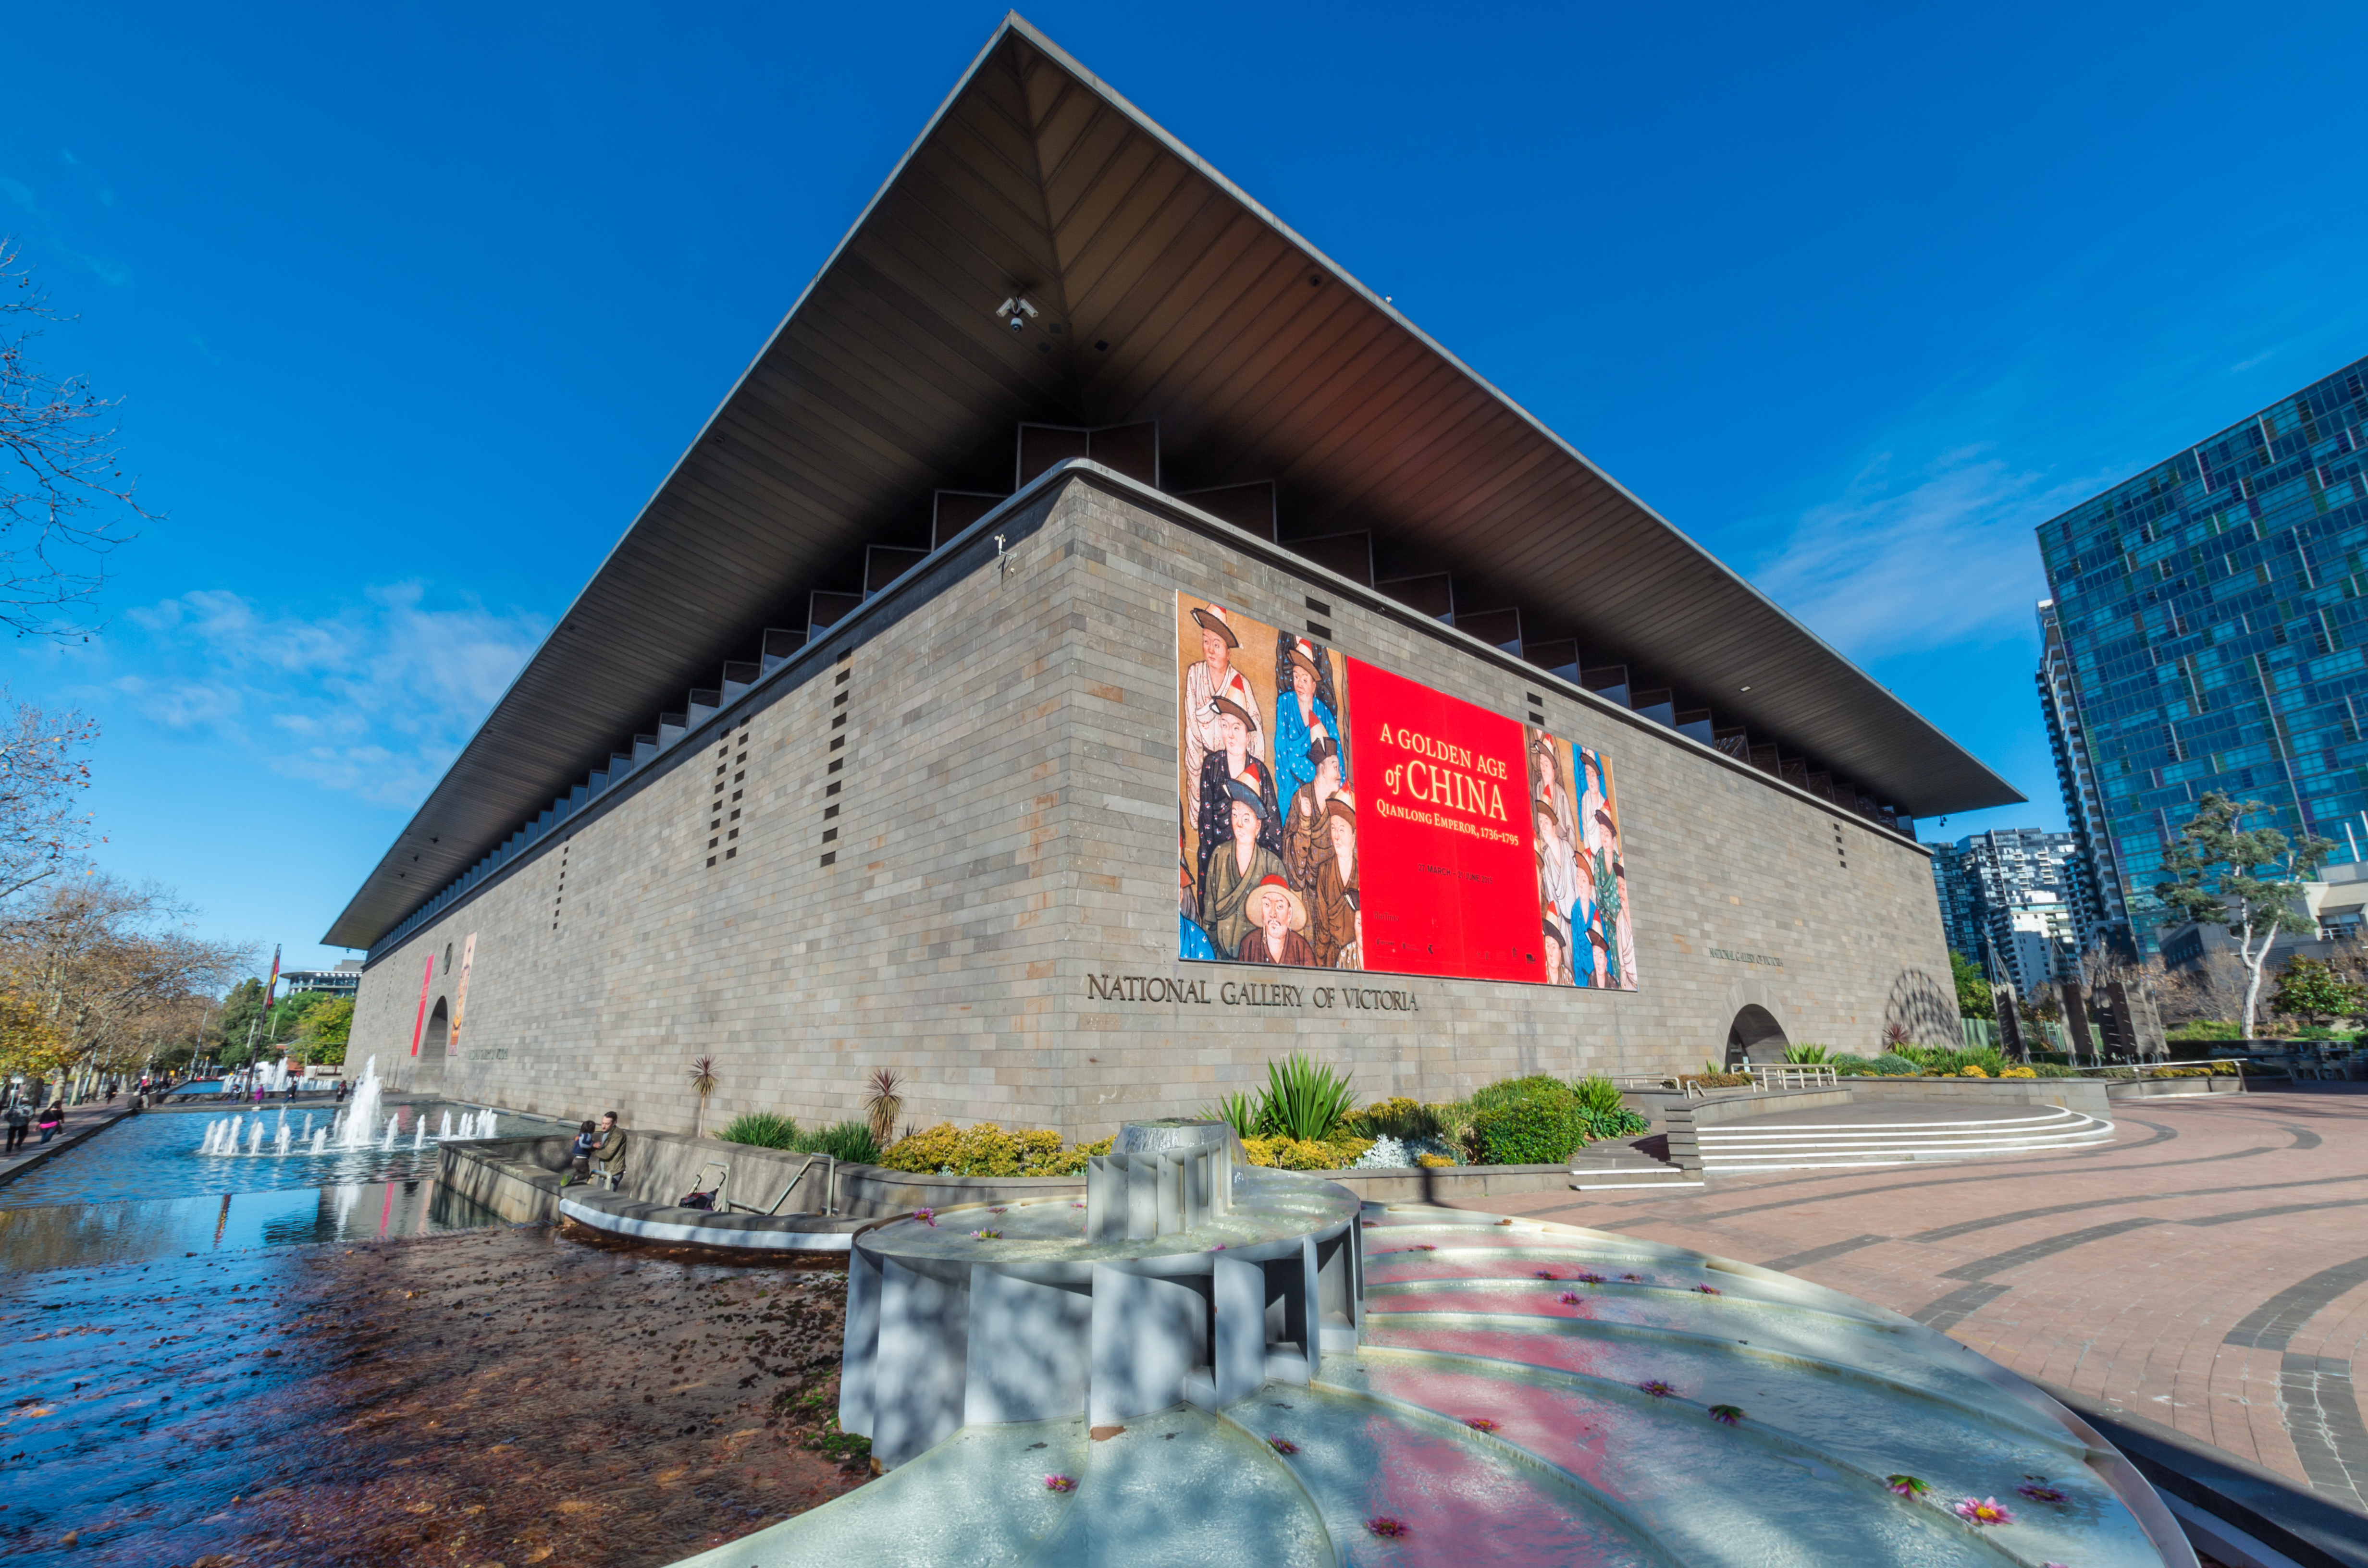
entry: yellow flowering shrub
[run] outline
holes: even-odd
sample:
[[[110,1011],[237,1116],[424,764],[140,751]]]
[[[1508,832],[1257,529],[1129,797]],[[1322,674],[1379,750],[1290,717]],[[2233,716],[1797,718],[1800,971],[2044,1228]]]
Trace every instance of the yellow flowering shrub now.
[[[1966,1078],[1987,1078],[1990,1075],[1980,1065],[1967,1064],[1961,1069],[1958,1075]]]
[[[1253,1165],[1291,1170],[1330,1170],[1349,1166],[1372,1146],[1373,1140],[1351,1137],[1318,1142],[1278,1136],[1243,1140],[1243,1146],[1247,1160]]]
[[[1453,1168],[1456,1162],[1449,1156],[1432,1153],[1424,1153],[1417,1155],[1417,1165],[1426,1168]]]
[[[2034,1070],[2028,1066],[2013,1066],[2003,1069],[1998,1075],[2001,1079],[2010,1078],[2035,1079],[2037,1075]]]
[[[1110,1152],[1113,1138],[1064,1150],[1061,1134],[1052,1130],[1017,1130],[1008,1132],[991,1123],[980,1123],[962,1130],[947,1121],[908,1136],[891,1146],[877,1162],[883,1168],[918,1174],[948,1172],[963,1176],[1021,1176],[1072,1175],[1083,1169],[1088,1155]]]

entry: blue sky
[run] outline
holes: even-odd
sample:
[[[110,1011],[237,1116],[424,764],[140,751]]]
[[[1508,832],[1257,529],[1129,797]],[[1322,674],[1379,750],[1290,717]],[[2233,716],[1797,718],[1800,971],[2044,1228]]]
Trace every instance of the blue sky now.
[[[2055,512],[2368,350],[2368,212],[2357,161],[2357,75],[2368,11],[2289,6],[2262,26],[2221,7],[1423,7],[1055,5],[1025,14],[1277,213],[2015,782],[2032,801],[1946,827],[2062,824],[2031,681],[2041,574],[2030,530]],[[5,650],[15,694],[94,712],[102,864],[177,887],[211,930],[324,962],[315,940],[522,659],[607,551],[989,33],[1000,12],[986,6],[46,7],[11,18],[12,111],[0,124],[0,219],[74,324],[51,329],[39,356],[123,398],[122,444],[160,520],[118,555],[90,644]]]

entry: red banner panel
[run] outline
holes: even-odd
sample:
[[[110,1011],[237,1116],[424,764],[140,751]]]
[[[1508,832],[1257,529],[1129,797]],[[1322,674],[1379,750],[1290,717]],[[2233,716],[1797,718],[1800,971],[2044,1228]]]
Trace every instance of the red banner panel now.
[[[1546,978],[1520,724],[1352,658],[1348,664],[1363,787],[1360,810],[1366,968],[1406,973],[1538,982]]]
[[[1186,959],[1636,990],[1636,955],[1609,759],[1210,600],[1178,594],[1179,957]]]

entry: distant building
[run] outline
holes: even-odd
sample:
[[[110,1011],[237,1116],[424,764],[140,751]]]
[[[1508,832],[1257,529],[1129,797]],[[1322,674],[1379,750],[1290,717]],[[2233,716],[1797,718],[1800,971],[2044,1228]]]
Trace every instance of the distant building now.
[[[2368,358],[2353,363],[2042,525],[2037,534],[2053,597],[2040,612],[2049,636],[2040,676],[2058,732],[2068,817],[2093,843],[2106,904],[2148,953],[2169,938],[2134,903],[2163,879],[2163,856],[2207,791],[2265,804],[2256,824],[2333,839],[2338,859],[2356,862],[2368,848],[2368,475],[2362,475],[2363,425],[2368,425]]]
[[[2035,676],[2070,833],[2077,850],[2075,903],[2087,916],[2079,942],[2082,952],[2099,941],[2133,960],[2139,949],[2124,899],[2112,835],[2104,812],[2104,795],[2081,719],[2072,665],[2053,600],[2042,600],[2036,609],[2044,643],[2041,664]]]
[[[2010,983],[2026,997],[2040,984],[2077,974],[2078,957],[2096,939],[2099,914],[2093,901],[2093,880],[2075,834],[2001,828],[1934,847],[1933,870],[1944,930],[1952,949],[1982,966],[1991,980]]]
[[[2078,945],[2071,906],[2050,890],[2035,889],[2023,892],[1989,910],[1987,949],[1993,967],[2002,965],[2020,996],[2033,996],[2041,986],[2053,982],[2078,978]]]
[[[336,996],[351,997],[358,994],[363,964],[361,960],[348,960],[340,962],[335,969],[323,971],[291,970],[282,971],[280,978],[287,993],[291,995],[301,992],[325,992]]]

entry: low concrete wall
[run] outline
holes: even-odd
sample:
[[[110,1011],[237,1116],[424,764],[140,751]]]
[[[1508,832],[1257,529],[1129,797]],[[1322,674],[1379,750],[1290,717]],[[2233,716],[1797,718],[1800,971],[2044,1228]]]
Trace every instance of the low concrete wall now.
[[[2247,1092],[2244,1076],[2238,1074],[2216,1075],[2207,1078],[2175,1078],[2150,1076],[2133,1080],[2111,1079],[2101,1082],[2110,1101],[2210,1094],[2239,1094]]]
[[[464,1196],[514,1224],[555,1220],[560,1181],[567,1168],[570,1136],[543,1136],[495,1140],[447,1142],[438,1146],[438,1181],[445,1190]]]

